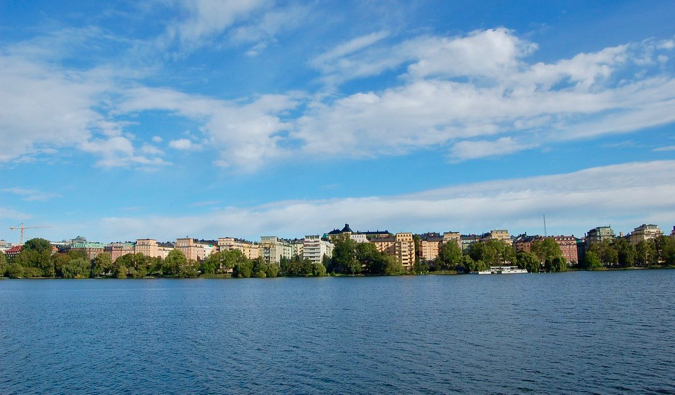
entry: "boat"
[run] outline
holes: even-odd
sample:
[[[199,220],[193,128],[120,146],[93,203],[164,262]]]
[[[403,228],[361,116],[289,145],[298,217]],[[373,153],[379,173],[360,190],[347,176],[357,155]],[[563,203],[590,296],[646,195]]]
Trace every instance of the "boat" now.
[[[526,269],[522,269],[515,266],[494,266],[487,270],[483,270],[475,272],[480,275],[491,274],[519,274],[528,273]]]

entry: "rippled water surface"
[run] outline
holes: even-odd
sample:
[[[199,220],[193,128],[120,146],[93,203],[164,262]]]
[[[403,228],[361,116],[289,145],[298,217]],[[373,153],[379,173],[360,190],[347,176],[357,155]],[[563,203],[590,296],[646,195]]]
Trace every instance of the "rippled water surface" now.
[[[342,393],[578,393],[675,393],[675,270],[497,276],[450,276],[290,279],[203,280],[0,280],[0,393],[315,393],[319,392]]]

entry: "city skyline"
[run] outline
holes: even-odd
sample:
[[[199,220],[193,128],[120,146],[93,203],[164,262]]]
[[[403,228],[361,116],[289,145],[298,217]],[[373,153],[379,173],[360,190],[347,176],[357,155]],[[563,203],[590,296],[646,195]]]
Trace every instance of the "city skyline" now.
[[[480,3],[415,2],[337,3],[282,2],[156,1],[140,4],[119,0],[106,5],[33,1],[0,4],[0,214],[0,239],[16,243],[20,236],[13,226],[52,226],[26,233],[26,239],[40,236],[54,240],[82,235],[91,240],[110,241],[147,237],[163,240],[233,236],[252,240],[263,235],[301,237],[348,222],[355,229],[415,233],[453,231],[469,234],[508,228],[511,234],[544,234],[542,216],[546,214],[548,234],[581,236],[595,226],[609,225],[624,234],[641,224],[657,224],[667,233],[675,223],[675,66],[674,4],[666,1]]]

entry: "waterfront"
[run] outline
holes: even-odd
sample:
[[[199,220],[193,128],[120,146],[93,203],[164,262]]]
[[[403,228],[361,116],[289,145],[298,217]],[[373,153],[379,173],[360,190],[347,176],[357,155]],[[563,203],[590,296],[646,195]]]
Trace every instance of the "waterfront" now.
[[[671,373],[675,363],[674,270],[648,270],[501,276],[421,276],[349,278],[290,278],[226,280],[0,280],[0,393],[259,393],[280,392],[403,393],[588,392],[609,393],[675,391]]]

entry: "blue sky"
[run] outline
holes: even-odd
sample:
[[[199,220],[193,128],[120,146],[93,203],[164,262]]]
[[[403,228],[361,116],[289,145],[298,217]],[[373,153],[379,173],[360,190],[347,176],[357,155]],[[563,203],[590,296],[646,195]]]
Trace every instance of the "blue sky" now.
[[[19,235],[8,228],[20,224],[52,227],[26,231],[28,236],[61,240],[80,235],[103,242],[149,237],[167,241],[180,237],[212,238],[234,236],[256,240],[262,235],[293,237],[323,233],[347,223],[358,230],[482,232],[507,228],[512,233],[543,234],[542,214],[546,214],[549,233],[581,235],[590,228],[607,224],[624,233],[643,223],[655,223],[668,233],[675,223],[675,3],[668,1],[494,1],[472,2],[422,1],[333,2],[176,0],[118,1],[99,3],[36,1],[0,2],[0,239],[17,242]]]

